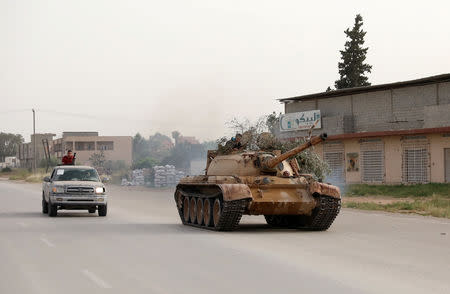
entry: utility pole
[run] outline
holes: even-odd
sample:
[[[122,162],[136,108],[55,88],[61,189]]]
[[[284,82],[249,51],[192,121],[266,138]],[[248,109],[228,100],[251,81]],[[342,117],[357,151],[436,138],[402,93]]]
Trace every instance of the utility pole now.
[[[35,111],[36,110],[32,109],[33,115],[33,172],[36,173],[36,141],[35,124]]]

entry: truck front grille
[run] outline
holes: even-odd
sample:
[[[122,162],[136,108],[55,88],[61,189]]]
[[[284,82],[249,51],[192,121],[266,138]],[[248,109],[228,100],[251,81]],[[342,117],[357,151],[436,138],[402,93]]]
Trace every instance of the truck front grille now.
[[[66,193],[71,194],[83,195],[87,195],[94,194],[94,188],[92,187],[70,187],[70,186],[66,188]]]

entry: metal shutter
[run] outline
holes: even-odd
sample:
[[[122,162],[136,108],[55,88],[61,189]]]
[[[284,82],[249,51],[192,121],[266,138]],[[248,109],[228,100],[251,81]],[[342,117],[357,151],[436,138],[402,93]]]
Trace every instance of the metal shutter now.
[[[448,149],[444,149],[445,157],[445,176],[446,182],[449,182],[450,184],[450,148],[446,148]]]
[[[324,159],[328,164],[331,170],[331,174],[327,178],[328,181],[335,183],[345,183],[345,165],[344,148],[344,144],[341,142],[330,142],[324,144]]]
[[[429,141],[425,138],[421,139],[407,139],[403,141],[402,146],[403,151],[402,160],[402,174],[403,182],[410,183],[425,183],[429,182],[430,167],[429,158]]]
[[[361,141],[360,145],[361,153],[361,160],[362,182],[384,182],[385,173],[384,160],[384,142],[381,140],[369,140],[365,141]]]

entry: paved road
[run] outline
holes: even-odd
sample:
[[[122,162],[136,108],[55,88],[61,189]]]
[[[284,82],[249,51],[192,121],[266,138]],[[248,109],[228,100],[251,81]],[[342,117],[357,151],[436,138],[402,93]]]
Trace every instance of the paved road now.
[[[244,217],[240,231],[228,233],[204,231],[180,225],[172,198],[172,191],[139,191],[118,187],[110,187],[110,210],[105,219],[82,212],[60,212],[58,218],[50,218],[40,213],[40,185],[21,184],[0,180],[0,293],[213,293],[341,293],[450,293],[450,220],[390,214],[368,213],[344,209],[328,232],[311,232],[270,229],[261,217]]]

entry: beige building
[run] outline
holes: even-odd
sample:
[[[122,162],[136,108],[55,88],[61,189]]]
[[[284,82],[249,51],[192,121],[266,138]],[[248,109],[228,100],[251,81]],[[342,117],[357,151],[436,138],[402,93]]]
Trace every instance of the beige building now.
[[[51,154],[59,160],[66,154],[69,149],[76,153],[77,164],[90,164],[89,159],[93,154],[102,152],[105,154],[106,160],[117,161],[123,161],[127,166],[132,164],[132,136],[99,136],[98,132],[63,132],[62,138],[54,140],[51,147]]]
[[[18,157],[20,161],[21,167],[32,168],[34,163],[34,141],[36,136],[36,165],[38,166],[45,158],[44,145],[44,141],[48,142],[49,149],[51,157],[55,157],[60,163],[63,156],[70,150],[77,153],[76,157],[77,159],[76,163],[90,165],[89,159],[92,154],[103,152],[105,156],[106,160],[117,161],[123,161],[127,166],[132,164],[132,136],[99,136],[98,132],[63,132],[62,138],[52,139],[57,135],[50,133],[31,135],[31,142],[24,143],[19,146]]]
[[[421,79],[402,82],[339,90],[295,97],[280,99],[285,105],[285,114],[282,118],[280,126],[280,136],[286,139],[306,136],[308,127],[316,120],[320,120],[314,133],[328,132],[329,137],[328,143],[315,147],[316,152],[330,165],[332,172],[327,180],[336,183],[404,183],[450,182],[450,73]]]

